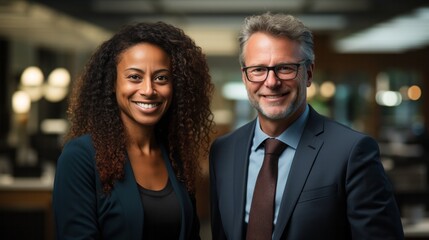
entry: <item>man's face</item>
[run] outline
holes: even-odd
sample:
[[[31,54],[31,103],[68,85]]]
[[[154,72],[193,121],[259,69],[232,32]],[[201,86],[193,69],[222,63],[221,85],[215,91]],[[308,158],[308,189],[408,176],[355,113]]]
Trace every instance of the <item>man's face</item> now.
[[[313,65],[308,68],[303,64],[298,67],[296,78],[289,80],[282,80],[278,79],[273,71],[269,71],[266,81],[256,83],[248,81],[245,73],[242,71],[242,80],[246,87],[250,103],[257,110],[261,121],[272,121],[293,118],[297,112],[301,112],[305,108],[306,102],[306,87],[310,86],[312,77]],[[296,63],[301,62],[304,60],[300,50],[300,46],[297,41],[293,41],[285,37],[276,37],[263,33],[254,33],[243,48],[245,67],[254,66],[275,66],[279,64]]]

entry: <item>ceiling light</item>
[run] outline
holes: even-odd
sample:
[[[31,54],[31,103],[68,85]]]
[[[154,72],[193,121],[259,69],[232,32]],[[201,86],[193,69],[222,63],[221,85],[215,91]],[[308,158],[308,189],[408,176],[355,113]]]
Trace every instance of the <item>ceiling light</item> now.
[[[242,82],[229,82],[225,84],[222,89],[222,94],[226,99],[235,100],[248,100],[246,88]]]
[[[22,91],[17,91],[13,94],[12,99],[12,108],[15,113],[19,114],[28,113],[30,110],[31,105],[31,101],[30,97],[26,92]]]
[[[330,98],[334,96],[336,89],[335,85],[334,83],[330,81],[323,82],[320,88],[320,93],[323,97],[328,98]]]
[[[407,93],[407,95],[410,100],[414,100],[415,101],[420,99],[422,92],[420,87],[416,85],[412,85],[414,86],[409,87]]]
[[[380,91],[376,93],[376,101],[379,105],[384,106],[392,107],[400,105],[402,101],[402,97],[400,93],[401,92],[393,91]]]
[[[412,49],[423,47],[429,44],[429,8],[420,8],[409,14],[396,17],[386,22],[380,23],[371,28],[361,31],[344,38],[339,39],[335,43],[336,50],[342,53],[367,52],[400,53]]]
[[[53,70],[48,77],[48,84],[54,86],[58,87],[62,87],[66,88],[69,86],[70,82],[70,75],[67,69],[63,68],[57,68]]]
[[[24,86],[30,86],[30,87],[34,86],[38,86],[42,85],[44,77],[42,72],[41,69],[35,66],[29,66],[31,67],[27,67],[23,72],[21,76],[21,84]]]

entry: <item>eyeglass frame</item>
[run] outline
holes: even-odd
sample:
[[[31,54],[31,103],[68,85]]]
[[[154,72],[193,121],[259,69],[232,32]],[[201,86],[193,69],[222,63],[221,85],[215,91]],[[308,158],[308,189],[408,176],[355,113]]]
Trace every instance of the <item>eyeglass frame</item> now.
[[[242,67],[241,71],[242,70],[245,74],[248,81],[254,83],[260,83],[266,81],[266,80],[268,77],[270,71],[272,70],[274,73],[275,77],[279,79],[284,81],[291,80],[295,79],[298,75],[299,70],[300,66],[306,63],[307,61],[308,60],[303,60],[297,63],[283,63],[272,66],[254,66]],[[293,78],[283,79],[278,76],[276,71],[276,67],[283,66],[285,65],[289,65],[296,66],[297,68],[295,72],[295,76]],[[258,81],[250,80],[249,75],[248,77],[247,69],[251,68],[255,68],[254,67],[264,68],[267,69],[267,72],[265,77],[264,80]]]

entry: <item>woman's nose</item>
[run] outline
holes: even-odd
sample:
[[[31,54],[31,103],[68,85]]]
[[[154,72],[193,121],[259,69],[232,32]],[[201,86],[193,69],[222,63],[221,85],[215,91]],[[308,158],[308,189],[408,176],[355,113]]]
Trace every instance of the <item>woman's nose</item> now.
[[[154,94],[154,90],[152,81],[149,79],[144,79],[141,84],[140,90],[140,94],[144,95],[145,96],[150,96]]]

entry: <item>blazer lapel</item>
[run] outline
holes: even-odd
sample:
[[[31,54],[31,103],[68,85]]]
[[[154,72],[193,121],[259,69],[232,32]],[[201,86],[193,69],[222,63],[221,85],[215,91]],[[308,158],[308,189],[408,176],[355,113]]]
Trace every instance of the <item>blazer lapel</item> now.
[[[235,149],[233,157],[234,165],[234,179],[233,183],[234,193],[234,212],[233,216],[235,227],[234,225],[233,239],[242,239],[243,234],[244,212],[246,200],[247,176],[248,164],[248,160],[249,156],[255,128],[256,119],[241,129],[242,131],[237,136],[234,143]]]
[[[127,224],[129,227],[129,232],[128,239],[134,239],[136,240],[141,239],[144,219],[143,218],[143,207],[133,172],[128,158],[125,164],[125,179],[122,181],[115,182],[115,190],[123,208],[124,214],[126,216]],[[182,213],[188,213],[193,211],[191,207],[192,205],[185,189],[180,184],[176,178],[174,172],[170,163],[168,155],[163,145],[161,148],[163,156],[172,185],[175,192],[180,203]],[[186,214],[182,214],[182,223],[180,239],[186,239],[186,233],[190,233],[191,224],[193,220],[192,217]]]
[[[123,213],[127,222],[129,232],[128,239],[134,239],[136,240],[141,239],[142,235],[143,221],[143,207],[141,201],[141,199],[131,166],[128,159],[127,159],[125,163],[125,173],[124,180],[115,182],[114,192],[115,190],[123,209]]]
[[[323,140],[319,136],[323,131],[323,121],[320,116],[310,107],[310,112],[308,120],[299,144],[296,151],[288,178],[280,206],[279,214],[274,232],[273,239],[280,239],[289,221],[304,185],[313,165],[315,159],[319,151],[323,144]]]
[[[193,215],[187,214],[193,212],[192,205],[188,193],[185,188],[178,180],[171,165],[167,151],[163,145],[161,145],[162,152],[164,161],[168,171],[169,179],[171,182],[175,193],[180,203],[182,214],[181,218],[182,220],[180,238],[178,239],[188,239],[191,232],[192,225],[193,219]]]

